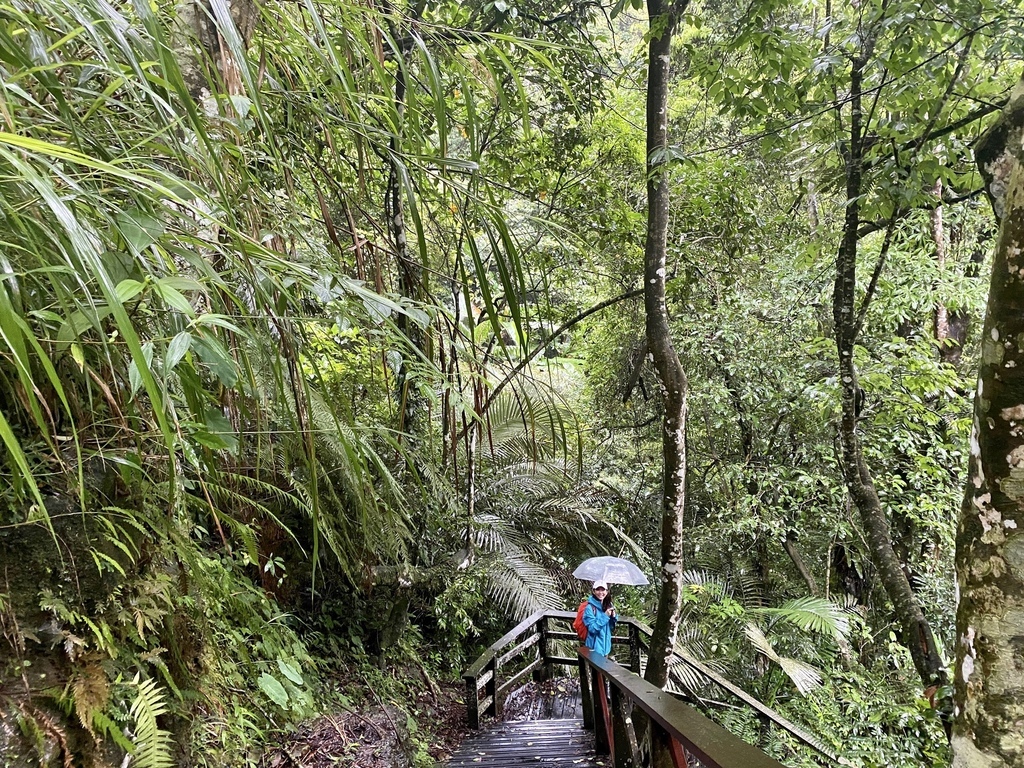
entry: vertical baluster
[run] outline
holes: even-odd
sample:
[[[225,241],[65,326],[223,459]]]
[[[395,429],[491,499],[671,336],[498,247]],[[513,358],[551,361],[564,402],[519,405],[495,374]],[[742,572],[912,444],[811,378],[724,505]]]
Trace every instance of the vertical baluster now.
[[[537,644],[538,648],[538,656],[542,662],[540,666],[533,671],[533,679],[538,682],[546,680],[551,677],[551,671],[548,660],[549,656],[548,645],[548,617],[545,616],[540,619],[537,629],[540,638]]]
[[[641,768],[641,763],[637,741],[632,720],[632,704],[629,700],[614,684],[611,688],[611,705],[613,738],[612,742],[614,751],[613,764],[616,768]]]
[[[594,730],[595,726],[595,713],[592,684],[592,672],[582,656],[578,656],[579,673],[580,681],[580,692],[583,715],[584,727],[589,730]]]
[[[497,686],[497,664],[496,666],[497,657],[493,656],[488,662],[483,671],[485,674],[490,671],[490,676],[484,687],[484,699],[490,697],[490,703],[482,715],[495,715],[495,710]]]
[[[467,710],[467,714],[469,727],[475,730],[480,728],[479,715],[479,691],[477,677],[465,677],[466,692],[465,695]]]
[[[628,626],[630,643],[630,670],[639,676],[641,674],[640,641],[640,632],[638,627],[631,622]]]
[[[651,768],[689,768],[690,763],[685,749],[652,718],[649,721],[651,744]]]
[[[500,698],[498,693],[499,685],[499,656],[496,654],[492,662],[493,676],[494,698],[492,708],[492,713],[496,719],[501,720],[503,713],[503,706],[504,702]]]
[[[609,710],[604,678],[601,672],[594,668],[590,669],[592,698],[594,703],[595,735],[595,750],[597,754],[609,754],[611,734],[609,728]]]

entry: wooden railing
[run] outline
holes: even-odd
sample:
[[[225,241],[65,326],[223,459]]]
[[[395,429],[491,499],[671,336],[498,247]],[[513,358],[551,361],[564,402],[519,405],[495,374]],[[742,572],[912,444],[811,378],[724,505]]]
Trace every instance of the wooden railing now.
[[[759,750],[747,744],[668,693],[639,678],[649,645],[651,629],[643,623],[624,616],[618,620],[612,646],[627,646],[629,658],[624,666],[581,647],[571,625],[575,611],[540,611],[524,620],[489,647],[465,673],[467,715],[470,727],[478,729],[484,715],[500,719],[505,699],[531,675],[536,679],[544,678],[555,664],[576,667],[580,674],[585,726],[594,730],[599,752],[612,754],[615,768],[640,765],[636,751],[636,734],[630,734],[636,709],[637,720],[651,723],[651,744],[670,751],[674,766],[694,766],[698,763],[686,762],[688,754],[706,768],[775,768],[780,765]],[[761,718],[786,731],[833,763],[840,762],[821,742],[682,651],[678,651],[672,665],[686,667],[750,707]]]
[[[575,657],[555,655],[551,642],[557,640],[571,640],[578,644],[578,639],[571,626],[576,613],[569,611],[541,611],[530,616],[489,647],[463,675],[466,686],[466,702],[469,726],[475,729],[479,728],[481,715],[490,715],[500,720],[504,702],[517,684],[523,681],[528,673],[540,678],[552,664],[574,665],[578,663]]]
[[[698,764],[706,768],[783,768],[781,764],[757,748],[746,743],[689,706],[602,655],[581,647],[579,651],[585,725],[594,729],[596,752],[611,755],[613,768],[640,768],[649,762],[641,755],[634,723],[643,722],[649,733],[648,745],[661,758],[649,761],[656,765],[670,765],[676,768],[691,768]]]

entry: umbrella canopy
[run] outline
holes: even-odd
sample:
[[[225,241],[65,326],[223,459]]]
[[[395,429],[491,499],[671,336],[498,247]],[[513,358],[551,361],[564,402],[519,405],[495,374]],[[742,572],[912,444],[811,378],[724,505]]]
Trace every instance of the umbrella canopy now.
[[[573,571],[573,576],[583,580],[630,585],[648,585],[649,581],[640,569],[630,561],[620,558],[608,556],[588,558]]]

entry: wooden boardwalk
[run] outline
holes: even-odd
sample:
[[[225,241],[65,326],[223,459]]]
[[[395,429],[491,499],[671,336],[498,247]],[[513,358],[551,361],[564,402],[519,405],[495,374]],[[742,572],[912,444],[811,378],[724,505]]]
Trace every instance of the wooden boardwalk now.
[[[609,765],[608,757],[596,757],[593,747],[593,734],[583,728],[578,678],[562,677],[539,683],[531,683],[510,694],[504,710],[505,721],[496,722],[467,738],[446,764],[448,768],[516,768],[528,766],[547,766],[554,768],[600,768]]]
[[[531,682],[512,692],[504,704],[502,719],[508,721],[531,720],[554,720],[583,719],[582,702],[580,694],[580,685],[578,677],[557,677],[541,682]]]
[[[510,722],[500,722],[466,739],[447,764],[449,768],[524,768],[528,766],[544,766],[556,768],[603,768],[608,765],[607,757],[595,757],[592,734],[584,729],[582,719],[560,719],[556,720],[529,720]]]

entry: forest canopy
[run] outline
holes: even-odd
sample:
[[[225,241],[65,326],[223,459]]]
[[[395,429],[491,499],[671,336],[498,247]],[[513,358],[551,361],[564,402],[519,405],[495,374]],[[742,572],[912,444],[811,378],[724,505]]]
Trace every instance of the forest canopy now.
[[[535,610],[574,608],[590,588],[571,574],[590,555],[620,555],[640,565],[653,585],[615,590],[619,610],[655,627],[647,678],[662,686],[677,647],[803,728],[853,766],[1021,766],[1019,645],[1024,604],[1021,342],[1024,223],[1024,14],[1014,0],[808,2],[355,0],[143,2],[16,0],[0,5],[0,744],[5,765],[272,765],[273,749],[325,714],[382,711],[408,725],[403,764],[426,768],[443,758],[432,718],[480,651]],[[747,709],[711,704],[705,713],[790,767],[828,761]],[[706,705],[707,680],[691,679],[689,695]]]

